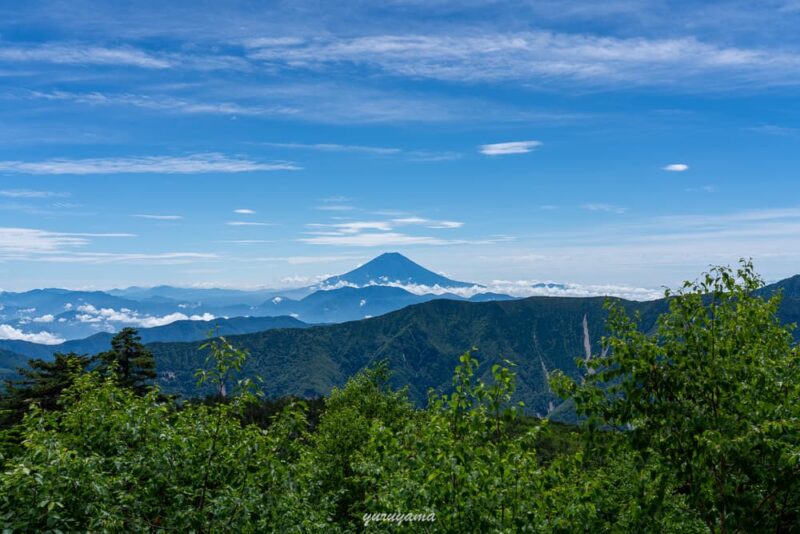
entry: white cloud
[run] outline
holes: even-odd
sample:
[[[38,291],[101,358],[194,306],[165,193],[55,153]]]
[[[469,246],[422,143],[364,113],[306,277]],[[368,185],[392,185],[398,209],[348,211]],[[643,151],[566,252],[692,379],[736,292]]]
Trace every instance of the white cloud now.
[[[274,223],[257,222],[245,221],[230,221],[225,223],[226,225],[231,226],[274,226]]]
[[[308,228],[313,229],[308,233],[314,237],[300,239],[301,242],[318,245],[334,245],[368,247],[414,245],[445,245],[470,243],[477,244],[486,244],[497,240],[470,241],[442,239],[430,236],[414,236],[396,231],[397,228],[411,226],[423,227],[431,229],[454,229],[461,228],[465,223],[458,221],[439,221],[411,215],[406,215],[390,219],[373,221],[349,221],[337,223],[317,224],[307,224]]]
[[[542,144],[540,141],[531,140],[527,141],[508,142],[482,145],[479,148],[480,153],[491,156],[528,153]]]
[[[78,45],[46,44],[35,46],[30,45],[23,47],[0,47],[0,61],[13,61],[29,63],[34,62],[40,62],[61,64],[127,66],[155,69],[165,69],[171,66],[170,62],[134,48],[128,47],[110,48],[98,46]]]
[[[77,306],[76,311],[89,314],[97,314],[98,312],[97,308],[95,307],[91,304],[84,304],[84,305]]]
[[[380,147],[357,145],[349,145],[330,143],[318,143],[314,144],[294,143],[262,143],[266,146],[281,148],[302,149],[330,152],[357,152],[381,155],[385,155],[396,154],[402,152],[401,148]]]
[[[218,241],[224,243],[228,243],[241,245],[262,244],[273,243],[276,241],[272,240],[248,239],[243,239],[241,240],[234,240]]]
[[[0,254],[27,253],[27,252],[40,253],[55,252],[67,247],[80,247],[88,244],[89,240],[85,237],[72,234],[65,234],[34,229],[0,227]]]
[[[209,313],[205,313],[201,315],[195,315],[187,316],[181,313],[174,313],[161,317],[150,317],[144,318],[139,321],[139,325],[146,328],[150,327],[161,326],[180,320],[203,321],[212,321],[215,317]]]
[[[375,230],[388,232],[398,227],[407,226],[423,226],[433,229],[454,229],[463,227],[464,223],[459,221],[440,221],[414,216],[408,216],[391,219],[378,221],[351,221],[339,223],[317,224],[312,224],[306,225],[310,228],[325,229],[322,231],[314,231],[313,234],[322,235],[354,234],[367,230]]]
[[[6,324],[0,324],[0,339],[11,340],[18,340],[41,344],[52,345],[63,343],[65,340],[49,332],[43,331],[36,333],[26,333],[21,330]]]
[[[0,259],[5,260],[46,262],[51,263],[85,263],[89,264],[126,263],[176,264],[219,259],[216,253],[187,252],[130,253],[83,252],[75,250],[92,244],[90,238],[122,238],[135,237],[135,234],[117,233],[60,233],[34,229],[0,227]]]
[[[233,210],[234,213],[246,215],[251,215],[257,213],[253,210],[244,208],[241,208]]]
[[[745,128],[746,130],[762,134],[782,136],[793,136],[800,133],[800,129],[787,127],[776,125],[770,125],[768,124],[755,127]]]
[[[694,192],[713,193],[717,191],[717,187],[712,185],[705,185],[703,186],[686,188],[686,192]]]
[[[321,290],[333,290],[345,287],[354,287],[385,286],[401,288],[415,295],[437,295],[452,294],[464,298],[468,298],[487,293],[496,293],[521,298],[534,296],[581,297],[614,296],[634,300],[651,300],[663,297],[663,290],[658,290],[622,285],[607,284],[603,285],[590,285],[570,283],[558,283],[549,281],[527,280],[510,281],[506,280],[493,280],[487,284],[464,287],[431,286],[416,284],[406,284],[398,282],[371,282],[365,285],[358,285],[344,281],[340,281],[335,284],[317,286]],[[366,305],[366,300],[362,300],[360,306]]]
[[[40,258],[67,250],[88,245],[92,237],[107,238],[120,238],[135,237],[135,234],[117,233],[100,234],[88,233],[62,233],[26,228],[0,227],[0,258],[14,259],[21,256],[34,255]]]
[[[42,198],[65,197],[70,195],[67,193],[62,193],[47,191],[43,191],[23,189],[16,189],[12,190],[0,190],[0,197],[15,198]]]
[[[209,313],[205,313],[201,315],[188,315],[178,312],[173,313],[162,316],[143,315],[135,311],[125,308],[117,310],[113,308],[102,308],[98,310],[95,306],[88,304],[76,308],[82,313],[76,316],[77,320],[84,323],[117,323],[132,324],[140,327],[147,328],[161,326],[180,320],[205,321],[213,320],[215,317]]]
[[[436,222],[434,221],[427,227],[434,229],[454,229],[463,227],[464,223],[457,221],[440,221]]]
[[[622,214],[626,212],[627,208],[604,203],[590,203],[583,205],[584,209],[591,211],[600,211],[609,213]]]
[[[317,206],[316,209],[323,211],[353,211],[357,209],[354,206],[346,205],[341,205],[329,204],[327,205]]]
[[[309,228],[328,228],[332,229],[337,233],[333,235],[341,234],[354,234],[366,230],[378,230],[387,232],[393,229],[393,225],[391,221],[353,221],[351,222],[328,224],[309,224]]]
[[[184,114],[236,116],[292,116],[300,111],[296,108],[282,105],[266,106],[251,106],[230,102],[203,102],[181,99],[165,96],[149,96],[133,94],[112,94],[96,92],[86,93],[76,93],[61,91],[30,91],[23,94],[20,98],[35,100],[60,101],[71,102],[91,106],[129,106],[142,109],[161,112]]]
[[[219,259],[216,253],[188,252],[132,253],[119,253],[93,252],[74,250],[89,246],[92,242],[91,238],[124,238],[135,237],[135,234],[119,233],[61,233],[35,229],[0,227],[0,260],[31,261],[53,263],[82,263],[91,264],[124,263],[177,264]]]
[[[229,173],[288,170],[299,170],[299,167],[289,162],[259,162],[239,157],[231,157],[218,153],[199,153],[185,156],[160,156],[117,158],[69,159],[52,159],[36,162],[16,161],[12,160],[0,161],[0,172],[42,175],[56,175],[67,174],[80,175],[103,174],[136,174],[147,173],[170,174]]]
[[[193,263],[204,260],[215,261],[220,258],[216,253],[178,252],[152,253],[114,253],[92,252],[63,252],[55,254],[23,257],[17,259],[54,263],[99,264],[110,264],[117,263],[154,265],[152,264],[169,265],[175,265]]]
[[[132,216],[134,217],[147,219],[158,220],[181,220],[185,217],[178,215],[169,215],[147,214],[137,214]]]
[[[688,170],[689,166],[685,164],[679,163],[674,164],[670,164],[663,167],[662,170],[673,172],[683,172]]]
[[[302,143],[263,143],[264,145],[274,147],[296,149],[303,149],[327,152],[337,152],[360,153],[383,156],[395,155],[404,157],[409,160],[414,161],[424,161],[428,162],[453,160],[461,157],[461,153],[451,152],[442,152],[423,150],[412,150],[390,147],[382,147],[358,145],[350,145],[330,143],[304,144]]]
[[[314,245],[332,245],[345,246],[368,247],[403,246],[408,245],[440,245],[451,244],[452,242],[432,237],[424,236],[414,236],[393,232],[386,232],[384,233],[366,233],[343,235],[321,236],[300,239],[301,242]]]
[[[55,318],[52,314],[46,314],[39,317],[34,318],[32,321],[36,323],[49,323],[53,322]]]
[[[515,33],[477,32],[471,33],[383,35],[347,38],[317,37],[288,45],[273,44],[266,46],[251,43],[248,54],[251,59],[298,68],[323,71],[340,67],[344,62],[370,67],[390,75],[462,82],[492,82],[511,81],[544,85],[565,84],[587,86],[685,86],[699,82],[705,83],[706,88],[739,87],[746,81],[762,87],[799,82],[798,67],[800,60],[791,50],[734,47],[703,42],[694,37],[651,39],[638,37],[624,38],[575,33],[561,33],[541,30]]]

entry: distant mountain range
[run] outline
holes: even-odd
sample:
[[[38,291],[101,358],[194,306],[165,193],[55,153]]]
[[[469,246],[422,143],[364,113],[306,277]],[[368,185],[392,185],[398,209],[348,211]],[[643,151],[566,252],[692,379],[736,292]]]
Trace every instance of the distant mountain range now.
[[[226,319],[219,318],[208,321],[195,321],[181,320],[162,326],[150,328],[137,329],[143,343],[164,342],[181,342],[202,340],[207,338],[212,332],[216,335],[226,336],[244,334],[279,328],[306,328],[311,326],[290,316],[280,316],[276,317],[241,317]],[[0,340],[0,349],[18,354],[24,354],[32,358],[48,358],[57,352],[65,353],[94,354],[108,350],[113,333],[101,332],[80,340],[71,340],[63,343],[51,345],[38,344],[19,340]]]
[[[156,356],[160,384],[164,391],[189,395],[203,393],[195,389],[194,371],[204,365],[205,356],[197,349],[212,328],[252,354],[243,372],[263,377],[267,395],[324,395],[371,362],[387,358],[392,368],[395,386],[408,386],[413,399],[423,403],[429,388],[447,391],[458,354],[477,346],[482,375],[505,357],[517,363],[520,397],[532,411],[542,414],[559,409],[547,385],[547,374],[557,368],[573,375],[577,370],[575,358],[586,358],[586,345],[596,348],[604,331],[603,297],[535,297],[520,299],[489,292],[472,293],[469,299],[447,290],[470,293],[477,286],[451,280],[421,267],[398,254],[386,254],[346,274],[328,279],[318,285],[295,289],[295,299],[277,293],[181,288],[131,288],[109,292],[80,292],[55,289],[0,294],[4,314],[23,313],[17,324],[49,326],[75,322],[119,326],[130,325],[121,319],[136,319],[142,337]],[[83,339],[49,345],[16,339],[0,340],[0,375],[7,375],[31,357],[47,358],[57,351],[93,354],[108,349],[111,332],[98,332]],[[780,289],[785,297],[779,313],[786,323],[800,322],[800,275],[770,285],[759,291],[766,296]],[[668,308],[664,299],[645,301],[622,301],[628,310],[640,312],[645,328],[651,328],[657,316]],[[245,310],[249,316],[208,318],[209,310]],[[174,310],[171,317],[149,317],[144,310],[158,310],[158,314]],[[247,304],[234,304],[243,300],[242,292],[254,299]],[[141,327],[165,319],[169,324]],[[436,287],[436,293],[418,289]],[[190,313],[196,320],[185,320]]]
[[[0,292],[0,339],[14,339],[38,343],[57,344],[61,341],[84,338],[99,332],[114,332],[125,326],[146,328],[160,326],[181,320],[203,321],[223,317],[272,317],[289,315],[308,323],[335,323],[379,315],[412,304],[439,298],[488,300],[513,298],[506,295],[487,292],[482,286],[450,279],[424,268],[398,253],[386,253],[345,274],[329,278],[315,285],[281,291],[273,290],[244,291],[225,289],[188,288],[160,286],[150,288],[132,287],[107,291],[73,291],[62,289],[39,289],[20,293]],[[470,296],[459,296],[448,291],[471,288]]]

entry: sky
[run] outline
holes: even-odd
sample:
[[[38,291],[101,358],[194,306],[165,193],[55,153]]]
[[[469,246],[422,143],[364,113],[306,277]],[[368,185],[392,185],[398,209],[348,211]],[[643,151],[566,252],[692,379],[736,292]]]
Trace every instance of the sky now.
[[[767,281],[800,273],[800,1],[749,2],[425,0],[256,2],[32,0],[0,3],[0,290],[21,290],[39,287],[100,288],[165,284],[190,286],[293,287],[350,269],[385,251],[398,251],[440,273],[475,282],[531,280],[651,288],[672,286],[712,266],[750,257]]]

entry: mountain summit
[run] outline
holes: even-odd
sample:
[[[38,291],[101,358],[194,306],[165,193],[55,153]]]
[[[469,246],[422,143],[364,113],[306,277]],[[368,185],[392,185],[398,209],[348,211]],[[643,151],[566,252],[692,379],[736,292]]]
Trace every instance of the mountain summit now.
[[[477,285],[465,282],[452,280],[429,270],[412,261],[401,254],[394,252],[383,254],[355,269],[342,275],[331,277],[322,282],[322,286],[339,284],[343,282],[361,287],[372,285],[385,285],[393,283],[408,285],[439,286],[443,288],[470,287]]]

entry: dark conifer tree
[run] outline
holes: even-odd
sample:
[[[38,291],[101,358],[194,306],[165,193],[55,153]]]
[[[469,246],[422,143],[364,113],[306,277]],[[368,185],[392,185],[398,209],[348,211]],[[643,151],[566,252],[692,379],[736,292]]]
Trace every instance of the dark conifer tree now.
[[[116,371],[120,385],[131,389],[140,394],[144,393],[149,386],[151,381],[157,377],[154,357],[150,351],[143,345],[136,329],[127,327],[114,336],[111,341],[111,350],[97,355],[100,362],[99,368],[103,373],[107,373],[112,363],[116,363]]]
[[[20,420],[30,404],[35,403],[45,410],[53,410],[58,408],[58,400],[62,392],[73,383],[75,376],[86,371],[91,361],[88,356],[71,353],[66,354],[56,353],[51,361],[36,359],[29,360],[27,368],[18,368],[19,379],[13,379],[5,381],[5,391],[0,400],[0,425],[5,426],[14,424]]]

